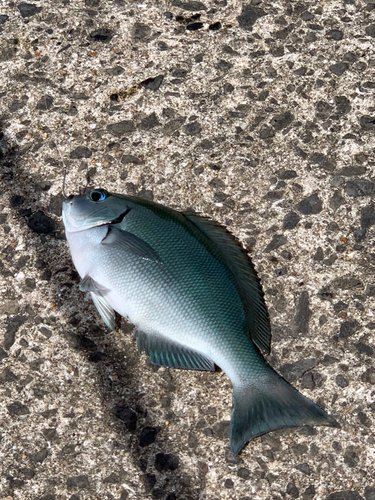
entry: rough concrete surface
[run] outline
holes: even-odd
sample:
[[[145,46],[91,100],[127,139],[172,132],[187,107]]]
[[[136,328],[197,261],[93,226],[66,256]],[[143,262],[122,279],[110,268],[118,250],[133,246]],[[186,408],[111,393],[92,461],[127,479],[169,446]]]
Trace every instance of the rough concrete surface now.
[[[0,6],[0,103],[1,109],[0,284],[0,498],[29,500],[142,499],[317,499],[344,500],[375,499],[374,444],[375,381],[374,354],[375,306],[374,195],[375,139],[375,4],[360,0],[289,1],[179,0],[30,0],[29,4],[3,0]],[[152,367],[146,357],[137,354],[131,325],[123,322],[116,332],[110,332],[78,288],[79,281],[68,252],[60,217],[64,164],[67,170],[65,191],[75,194],[87,184],[120,193],[136,194],[178,209],[195,209],[224,224],[248,250],[262,281],[274,331],[270,363],[303,393],[335,415],[342,428],[307,428],[274,432],[250,442],[237,459],[230,453],[227,433],[231,402],[231,385],[224,373],[196,373]]]

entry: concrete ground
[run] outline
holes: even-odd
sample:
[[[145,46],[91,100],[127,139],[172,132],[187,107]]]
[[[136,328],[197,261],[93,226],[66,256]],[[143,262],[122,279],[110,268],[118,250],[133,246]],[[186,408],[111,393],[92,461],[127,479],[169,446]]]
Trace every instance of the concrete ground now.
[[[181,0],[32,0],[29,4],[3,0],[0,6],[0,108],[1,112],[0,273],[0,498],[10,500],[163,499],[167,500],[282,499],[375,500],[374,448],[375,388],[374,350],[375,308],[374,194],[375,140],[375,4],[360,0],[287,1]],[[310,427],[275,432],[250,442],[237,458],[230,453],[227,431],[231,404],[231,385],[224,373],[196,373],[152,367],[146,356],[137,354],[132,325],[123,322],[116,332],[108,331],[92,305],[78,289],[79,280],[69,256],[61,221],[63,170],[67,168],[65,191],[75,194],[88,183],[115,192],[133,194],[176,208],[200,211],[225,225],[249,251],[263,284],[274,333],[270,363],[298,389],[332,413],[342,425],[340,429]]]

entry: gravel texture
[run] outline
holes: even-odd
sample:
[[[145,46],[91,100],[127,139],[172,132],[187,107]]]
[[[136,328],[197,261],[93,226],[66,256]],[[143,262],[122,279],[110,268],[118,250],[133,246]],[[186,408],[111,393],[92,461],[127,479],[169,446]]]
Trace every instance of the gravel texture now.
[[[0,6],[0,158],[1,166],[0,221],[0,499],[15,500],[157,499],[170,500],[279,500],[284,499],[375,500],[374,450],[375,386],[374,352],[375,308],[374,196],[375,138],[375,4],[360,0],[303,1],[165,0],[33,0],[32,4],[3,1]],[[229,451],[228,430],[232,388],[224,373],[196,373],[152,367],[144,355],[137,355],[132,326],[123,321],[116,332],[109,332],[78,288],[78,278],[69,256],[60,218],[64,164],[67,172],[65,190],[72,194],[89,185],[152,199],[178,209],[194,209],[224,224],[248,250],[262,281],[274,331],[270,363],[300,390],[334,415],[342,428],[314,428],[280,431],[253,440],[237,458]]]

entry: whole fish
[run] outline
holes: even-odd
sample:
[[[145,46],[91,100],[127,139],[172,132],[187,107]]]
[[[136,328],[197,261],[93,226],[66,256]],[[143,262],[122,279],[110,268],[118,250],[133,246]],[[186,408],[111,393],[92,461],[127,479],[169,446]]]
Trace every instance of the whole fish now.
[[[112,330],[115,326],[115,311],[127,318],[137,327],[138,351],[145,351],[153,364],[173,368],[215,371],[217,365],[227,374],[233,384],[233,399],[230,430],[231,450],[237,454],[250,439],[277,429],[311,424],[315,425],[338,426],[335,419],[296,390],[268,365],[261,353],[269,354],[271,338],[269,318],[258,278],[246,255],[228,232],[217,223],[193,213],[179,212],[155,203],[133,197],[111,194],[102,189],[96,189],[87,194],[69,197],[63,204],[63,219],[67,239],[74,264],[82,279],[80,289],[84,292],[89,292],[105,324]]]

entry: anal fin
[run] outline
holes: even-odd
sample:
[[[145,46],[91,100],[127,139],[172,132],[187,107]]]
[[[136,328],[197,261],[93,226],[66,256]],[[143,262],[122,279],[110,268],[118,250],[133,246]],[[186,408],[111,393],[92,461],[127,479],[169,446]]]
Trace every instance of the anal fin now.
[[[185,346],[178,344],[158,335],[148,334],[139,331],[137,334],[137,344],[139,352],[144,351],[149,357],[152,364],[166,367],[183,369],[196,370],[215,371],[215,365],[213,361],[205,355],[200,353]]]

